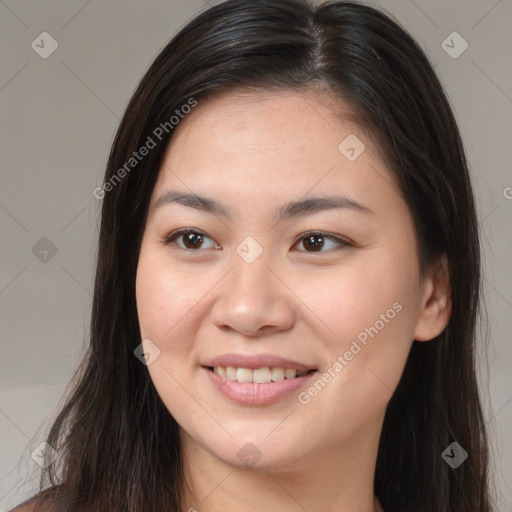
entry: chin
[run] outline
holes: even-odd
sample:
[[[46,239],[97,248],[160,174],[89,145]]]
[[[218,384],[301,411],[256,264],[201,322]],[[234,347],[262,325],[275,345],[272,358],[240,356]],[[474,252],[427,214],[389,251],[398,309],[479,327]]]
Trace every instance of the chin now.
[[[271,439],[265,439],[269,431],[267,430],[260,436],[254,434],[254,430],[250,436],[235,436],[225,439],[222,443],[216,442],[206,445],[208,451],[228,465],[238,469],[253,471],[270,471],[285,470],[293,468],[296,469],[298,460],[304,456],[304,446],[301,446],[301,453],[298,453],[298,448],[297,443],[287,445],[286,440],[290,440],[290,436],[282,437],[276,435]]]

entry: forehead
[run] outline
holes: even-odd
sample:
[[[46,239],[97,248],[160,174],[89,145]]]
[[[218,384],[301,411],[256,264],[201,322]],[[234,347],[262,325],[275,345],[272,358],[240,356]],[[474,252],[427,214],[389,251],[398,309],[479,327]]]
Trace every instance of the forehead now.
[[[253,201],[267,197],[279,200],[306,195],[309,190],[320,193],[333,192],[334,188],[349,195],[358,195],[364,204],[364,196],[381,195],[385,191],[400,195],[392,174],[381,159],[373,138],[357,121],[357,116],[350,106],[326,93],[320,94],[314,91],[244,91],[227,92],[198,101],[198,105],[176,127],[166,153],[153,196],[159,195],[165,188],[178,185],[184,191],[210,196],[209,191],[217,191],[239,203],[249,198]]]
[[[178,126],[168,149],[182,143],[184,138],[199,137],[204,145],[217,148],[222,147],[225,151],[236,150],[235,146],[241,144],[261,150],[266,148],[274,151],[307,146],[312,148],[331,143],[336,147],[341,130],[362,134],[366,131],[357,121],[357,115],[350,106],[326,91],[318,92],[311,90],[298,91],[290,90],[258,90],[250,89],[220,93],[198,101],[198,105]],[[231,149],[228,142],[236,143]]]

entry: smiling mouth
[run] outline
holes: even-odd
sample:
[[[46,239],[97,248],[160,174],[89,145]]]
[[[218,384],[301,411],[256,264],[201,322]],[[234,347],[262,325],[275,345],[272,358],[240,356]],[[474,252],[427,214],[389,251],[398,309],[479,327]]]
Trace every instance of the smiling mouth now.
[[[286,379],[291,380],[300,378],[317,371],[316,369],[305,370],[301,371],[295,369],[279,367],[265,367],[254,369],[229,366],[225,367],[221,366],[205,367],[219,376],[231,381],[236,381],[242,383],[252,383],[261,384],[275,382],[280,382]]]

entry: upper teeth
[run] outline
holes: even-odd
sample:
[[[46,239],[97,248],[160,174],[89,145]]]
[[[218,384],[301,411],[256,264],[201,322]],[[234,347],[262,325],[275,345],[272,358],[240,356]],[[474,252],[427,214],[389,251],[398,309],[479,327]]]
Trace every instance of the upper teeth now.
[[[287,369],[280,367],[265,367],[256,369],[238,368],[230,366],[226,367],[217,366],[212,369],[215,373],[230,380],[235,381],[248,383],[252,382],[257,383],[264,383],[281,381],[285,378],[290,379],[305,375],[308,371],[298,371],[295,369]]]

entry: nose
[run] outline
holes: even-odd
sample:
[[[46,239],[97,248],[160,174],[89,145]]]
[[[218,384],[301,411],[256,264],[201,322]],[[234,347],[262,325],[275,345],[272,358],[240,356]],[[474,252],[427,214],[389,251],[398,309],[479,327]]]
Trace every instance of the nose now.
[[[233,260],[233,268],[215,288],[217,293],[211,314],[214,324],[221,329],[231,329],[247,337],[259,337],[273,333],[290,329],[295,322],[296,312],[294,306],[293,293],[287,285],[286,281],[279,271],[279,266],[267,258],[264,251],[256,260],[249,263],[236,254]]]

